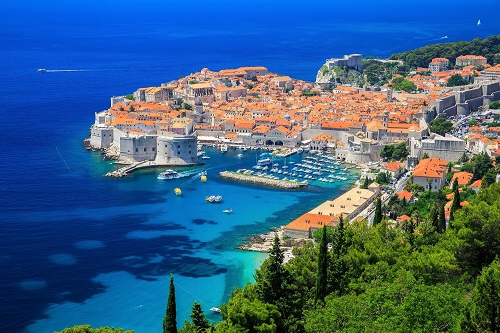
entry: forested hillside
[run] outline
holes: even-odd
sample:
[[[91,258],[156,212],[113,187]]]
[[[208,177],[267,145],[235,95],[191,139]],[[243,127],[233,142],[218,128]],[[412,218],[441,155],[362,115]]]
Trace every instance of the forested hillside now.
[[[462,41],[429,45],[413,50],[391,55],[389,59],[400,60],[404,60],[410,67],[427,67],[433,58],[441,57],[449,59],[451,63],[455,64],[455,59],[461,55],[478,55],[486,57],[488,63],[492,65],[495,64],[500,63],[500,35],[496,35],[485,39],[477,38],[471,41]]]

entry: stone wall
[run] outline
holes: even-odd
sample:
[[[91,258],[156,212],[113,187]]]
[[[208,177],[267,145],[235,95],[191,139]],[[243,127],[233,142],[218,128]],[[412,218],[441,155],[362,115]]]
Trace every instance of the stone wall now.
[[[156,136],[137,136],[129,137],[125,136],[120,138],[120,161],[129,163],[150,160],[154,160],[156,156]]]
[[[173,135],[171,136],[159,136],[157,139],[157,154],[155,160],[158,163],[174,165],[181,165],[200,164],[197,155],[197,140],[195,135]]]

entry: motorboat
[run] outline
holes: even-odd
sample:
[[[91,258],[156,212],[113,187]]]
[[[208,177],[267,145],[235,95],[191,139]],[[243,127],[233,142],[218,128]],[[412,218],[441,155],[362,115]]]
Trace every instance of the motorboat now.
[[[217,196],[213,195],[211,196],[206,197],[206,201],[210,203],[218,203],[222,201],[222,196],[218,195]]]
[[[231,208],[223,210],[223,213],[225,213],[229,214],[233,212]]]
[[[164,180],[166,180],[175,179],[179,177],[179,174],[174,170],[168,169],[163,172],[160,173],[157,177],[157,179]]]
[[[263,158],[265,159],[260,159],[257,161],[257,165],[262,166],[272,164],[273,161],[269,158]]]
[[[211,309],[210,307],[210,311],[217,313],[220,313],[221,311],[222,310],[216,307],[212,307]]]

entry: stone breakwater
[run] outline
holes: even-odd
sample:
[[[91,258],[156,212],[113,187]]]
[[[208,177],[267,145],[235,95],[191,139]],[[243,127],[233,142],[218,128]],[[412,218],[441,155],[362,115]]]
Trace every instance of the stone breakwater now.
[[[259,176],[250,175],[227,171],[219,172],[219,176],[224,179],[249,183],[278,188],[283,189],[297,189],[306,187],[309,185],[306,183],[297,182],[293,181],[283,180],[270,179],[265,177]]]

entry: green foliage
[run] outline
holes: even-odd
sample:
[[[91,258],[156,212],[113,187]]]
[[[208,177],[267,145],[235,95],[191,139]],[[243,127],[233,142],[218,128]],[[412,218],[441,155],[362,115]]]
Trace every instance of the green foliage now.
[[[395,90],[401,90],[410,93],[416,90],[417,88],[415,84],[411,81],[403,78],[402,77],[398,77],[392,80],[393,88]]]
[[[474,275],[478,274],[484,266],[489,265],[500,252],[500,184],[496,183],[482,190],[474,200],[472,204],[465,206],[457,212],[453,224],[457,232],[459,243],[457,249],[457,257],[462,267]]]
[[[316,291],[315,302],[323,302],[323,301],[327,294],[327,280],[328,257],[327,236],[327,228],[325,225],[322,229],[322,234],[321,241],[319,245],[318,267],[316,283]]]
[[[500,101],[494,101],[490,103],[489,106],[490,109],[500,109]]]
[[[471,127],[476,125],[477,124],[477,120],[475,119],[471,119],[468,121],[468,125],[471,126]]]
[[[469,84],[470,83],[459,74],[454,74],[448,79],[447,84],[448,87],[460,86]]]
[[[403,142],[397,145],[386,145],[382,150],[380,154],[380,157],[386,159],[399,161],[405,159],[409,154],[409,152],[406,146],[406,142]]]
[[[500,332],[500,263],[497,257],[489,267],[483,269],[482,273],[477,279],[473,294],[472,305],[470,311],[470,323],[468,323],[474,332]]]
[[[128,94],[124,96],[126,100],[127,99],[130,100],[135,101],[135,96],[134,98],[133,94]]]
[[[170,278],[169,292],[167,304],[166,313],[163,320],[163,333],[177,333],[176,309],[176,300],[175,293],[174,278],[172,274]]]
[[[181,329],[180,333],[186,333],[190,332],[199,333],[203,333],[207,331],[207,329],[211,327],[210,323],[206,317],[204,313],[200,304],[196,300],[192,306],[192,310],[189,316],[191,317],[192,323],[186,322],[185,327],[190,329],[185,329],[184,331]]]
[[[377,175],[375,179],[375,182],[382,185],[386,184],[390,184],[389,183],[391,179],[391,176],[389,172],[386,172],[380,171]]]
[[[431,132],[436,133],[443,136],[452,130],[453,126],[452,122],[443,118],[435,118],[434,120],[430,121],[429,126]]]
[[[495,54],[500,53],[500,35],[496,35],[485,39],[477,38],[471,41],[463,41],[448,43],[444,43],[429,45],[409,51],[391,55],[389,59],[396,59],[403,60],[405,63],[414,68],[419,67],[427,67],[433,58],[441,57],[449,59],[451,63],[455,63],[458,56],[471,54],[476,55],[480,55],[486,57],[489,64],[494,64]]]
[[[382,214],[381,200],[379,196],[376,201],[374,216],[372,225],[376,225],[379,224],[382,220],[383,217]]]
[[[318,229],[314,230],[312,235],[314,240],[319,243],[321,241],[323,230],[323,228]],[[327,242],[329,243],[333,242],[334,232],[334,228],[330,227],[326,227],[327,237]]]
[[[481,187],[482,188],[486,188],[492,184],[496,182],[496,172],[494,168],[490,168],[482,178]]]
[[[281,315],[276,306],[272,304],[266,303],[258,299],[257,294],[251,286],[236,291],[232,295],[227,305],[223,305],[221,313],[224,321],[216,325],[215,332],[220,333],[234,332],[235,333],[276,333],[278,329],[278,325],[281,321]]]
[[[61,331],[54,331],[54,333],[134,333],[134,331],[130,330],[125,331],[121,328],[103,327],[92,329],[90,325],[77,325],[70,328],[66,328]]]
[[[306,319],[305,331],[312,333],[349,332],[436,332],[444,330],[456,330],[463,306],[460,300],[465,292],[461,289],[447,284],[442,285],[430,286],[419,283],[407,272],[400,272],[397,281],[393,283],[382,282],[371,285],[366,291],[359,295],[351,294],[336,298],[327,298],[326,307],[309,312]]]

